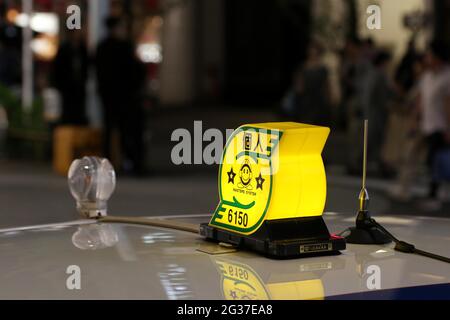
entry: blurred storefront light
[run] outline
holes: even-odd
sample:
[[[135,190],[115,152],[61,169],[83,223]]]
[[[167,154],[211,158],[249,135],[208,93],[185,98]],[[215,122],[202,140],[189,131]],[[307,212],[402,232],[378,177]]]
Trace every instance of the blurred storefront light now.
[[[9,16],[14,19],[14,23],[18,26],[23,28],[30,25],[31,29],[36,32],[43,33],[51,35],[57,35],[59,32],[59,19],[57,15],[53,13],[32,13],[31,20],[28,15],[24,13],[20,13],[16,14],[11,13]]]
[[[54,37],[45,35],[40,35],[32,40],[30,45],[34,54],[40,59],[46,61],[51,61],[56,55],[58,50],[57,41]]]
[[[19,15],[19,12],[15,9],[9,9],[6,14],[7,21],[10,23],[15,23],[18,15]]]
[[[144,19],[141,30],[136,51],[138,58],[144,63],[150,63],[157,64],[161,63],[163,59],[163,55],[162,48],[160,41],[161,35],[161,28],[163,24],[163,18],[159,16],[152,16]]]
[[[157,64],[162,62],[162,49],[160,45],[155,43],[141,43],[137,48],[137,54],[140,60],[145,63],[155,63]]]

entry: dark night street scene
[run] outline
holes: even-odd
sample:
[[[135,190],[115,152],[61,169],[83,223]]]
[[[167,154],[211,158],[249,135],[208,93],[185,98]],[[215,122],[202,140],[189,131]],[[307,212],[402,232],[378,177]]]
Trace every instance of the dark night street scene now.
[[[441,0],[69,0],[0,0],[0,300],[107,300],[111,299],[178,300],[450,300],[450,292],[450,97],[450,0]],[[166,305],[173,316],[219,317],[221,307],[203,307],[187,304]],[[225,306],[223,317],[281,314],[282,305],[262,304],[247,310]]]

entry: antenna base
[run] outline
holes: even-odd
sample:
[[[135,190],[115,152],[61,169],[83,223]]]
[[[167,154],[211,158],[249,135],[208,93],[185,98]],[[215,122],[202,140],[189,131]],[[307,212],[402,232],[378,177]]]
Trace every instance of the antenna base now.
[[[374,245],[385,244],[392,242],[391,238],[384,232],[374,224],[372,220],[368,211],[359,211],[356,221],[356,227],[349,228],[341,234],[345,238],[347,243],[354,244]]]
[[[345,238],[347,243],[352,244],[361,244],[372,245],[387,244],[393,241],[384,233],[379,229],[375,227],[368,229],[360,229],[356,227],[348,228],[344,233],[349,233]]]

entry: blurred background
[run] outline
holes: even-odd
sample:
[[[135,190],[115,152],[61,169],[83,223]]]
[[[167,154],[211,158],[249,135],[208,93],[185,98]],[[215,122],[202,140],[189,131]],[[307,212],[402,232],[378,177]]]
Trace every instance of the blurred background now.
[[[177,142],[172,140],[173,131],[181,127],[192,133],[192,140],[201,140],[204,131],[214,127],[224,132],[246,123],[293,121],[329,126],[332,131],[324,153],[329,183],[327,210],[351,213],[357,211],[357,198],[360,187],[363,119],[369,119],[369,184],[374,214],[450,217],[448,182],[450,178],[450,70],[448,66],[450,37],[450,0],[280,0],[268,1],[246,0],[98,0],[94,1],[36,0],[0,0],[0,228],[73,220],[77,217],[75,204],[68,191],[65,175],[72,160],[88,154],[109,157],[118,172],[118,187],[110,203],[110,214],[146,216],[211,213],[218,203],[217,186],[218,165],[196,164],[175,165],[170,156]],[[376,21],[371,5],[380,7],[380,25]],[[202,121],[200,137],[194,127],[194,121]]]

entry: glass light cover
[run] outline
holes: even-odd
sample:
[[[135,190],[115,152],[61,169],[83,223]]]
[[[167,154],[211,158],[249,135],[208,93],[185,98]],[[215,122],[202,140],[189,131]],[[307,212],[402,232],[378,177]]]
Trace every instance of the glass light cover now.
[[[114,169],[110,162],[106,159],[95,157],[84,157],[84,158],[73,161],[69,170],[68,177],[68,182],[71,193],[77,203],[77,209],[79,213],[87,218],[93,218],[107,215],[107,202],[111,196],[115,189],[116,181],[116,177]]]

